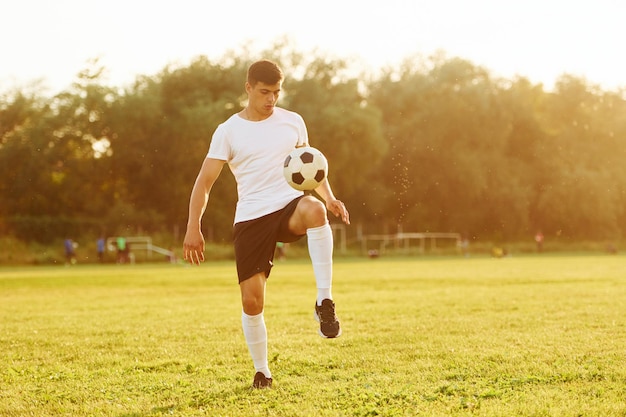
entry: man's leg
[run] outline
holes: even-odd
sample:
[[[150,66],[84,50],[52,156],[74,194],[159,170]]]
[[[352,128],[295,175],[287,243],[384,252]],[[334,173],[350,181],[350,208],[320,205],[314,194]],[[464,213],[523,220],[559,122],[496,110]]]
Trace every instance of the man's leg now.
[[[332,273],[333,239],[332,230],[328,222],[326,209],[323,203],[314,197],[307,196],[300,200],[294,213],[291,217],[289,223],[290,230],[296,234],[306,233],[309,251],[315,277],[318,294],[315,307],[315,316],[320,323],[320,335],[329,338],[341,336],[340,324],[335,314],[335,306],[332,300]]]
[[[265,291],[266,277],[264,273],[258,273],[240,283],[243,310],[242,315],[242,328],[257,375],[255,375],[254,387],[259,388],[267,387],[271,386],[271,374],[268,364],[267,339],[267,332],[263,314]],[[258,375],[259,372],[263,374],[264,378]]]
[[[321,305],[324,299],[332,299],[332,271],[333,241],[332,230],[327,222],[325,225],[307,229],[307,235],[308,249],[314,272],[318,294],[317,295],[317,305]]]

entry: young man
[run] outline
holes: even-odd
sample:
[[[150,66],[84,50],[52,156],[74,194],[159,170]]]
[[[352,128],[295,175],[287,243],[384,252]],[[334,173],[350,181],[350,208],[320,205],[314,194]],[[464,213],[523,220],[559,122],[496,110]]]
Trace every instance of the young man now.
[[[225,163],[229,164],[237,182],[238,200],[236,208],[233,233],[237,270],[243,310],[242,315],[243,332],[256,370],[253,383],[253,388],[270,388],[272,383],[272,376],[268,366],[267,333],[263,314],[266,282],[269,276],[277,242],[292,242],[306,235],[317,287],[317,298],[314,311],[320,326],[319,332],[322,337],[335,338],[342,334],[331,293],[333,238],[327,216],[327,210],[349,225],[349,214],[342,202],[336,199],[327,180],[315,190],[325,202],[289,187],[282,173],[285,156],[295,148],[308,145],[307,129],[301,116],[276,106],[283,80],[282,70],[272,61],[260,60],[249,67],[245,87],[248,97],[248,104],[242,111],[233,115],[218,127],[214,133],[208,152],[197,177],[190,197],[188,222],[184,243],[184,258],[195,265],[204,260],[204,240],[201,230],[201,219],[208,203],[210,191]]]

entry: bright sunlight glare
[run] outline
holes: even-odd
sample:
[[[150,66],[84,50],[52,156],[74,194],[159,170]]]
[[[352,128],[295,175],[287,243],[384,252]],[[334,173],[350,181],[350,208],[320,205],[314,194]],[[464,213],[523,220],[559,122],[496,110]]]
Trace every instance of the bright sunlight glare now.
[[[184,65],[199,54],[218,60],[226,51],[250,47],[253,52],[270,47],[280,37],[287,37],[299,52],[315,51],[348,61],[352,65],[371,70],[400,63],[404,58],[430,55],[442,50],[447,57],[460,57],[489,70],[494,76],[510,78],[520,75],[550,87],[558,77],[566,73],[583,78],[606,89],[616,89],[626,85],[626,60],[621,58],[621,41],[626,38],[626,27],[623,23],[626,4],[618,0],[579,0],[571,2],[535,0],[520,1],[504,0],[387,0],[383,3],[372,3],[359,0],[328,0],[299,4],[285,0],[269,0],[260,4],[251,0],[232,2],[204,2],[192,0],[162,1],[36,0],[19,0],[2,5],[3,23],[0,27],[0,87],[4,90],[12,85],[23,86],[38,80],[54,92],[68,87],[88,60],[96,58],[108,69],[108,83],[120,86],[132,82],[137,75],[153,75],[168,65]]]

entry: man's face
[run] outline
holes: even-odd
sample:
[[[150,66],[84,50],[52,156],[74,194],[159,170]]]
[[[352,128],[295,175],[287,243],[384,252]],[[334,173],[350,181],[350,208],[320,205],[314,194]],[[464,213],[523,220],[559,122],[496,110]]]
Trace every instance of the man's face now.
[[[249,101],[249,106],[257,113],[268,116],[271,114],[280,94],[282,82],[279,82],[273,85],[269,85],[262,82],[258,82],[253,86],[246,82],[246,89]]]

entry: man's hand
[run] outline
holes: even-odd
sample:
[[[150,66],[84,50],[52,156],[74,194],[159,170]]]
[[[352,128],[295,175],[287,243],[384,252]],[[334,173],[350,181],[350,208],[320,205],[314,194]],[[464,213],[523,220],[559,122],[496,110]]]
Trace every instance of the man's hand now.
[[[336,199],[332,199],[327,202],[327,209],[331,212],[337,217],[341,218],[344,223],[349,225],[350,223],[349,217],[349,213],[344,204],[344,203]]]
[[[192,264],[198,265],[204,261],[204,253],[205,243],[204,238],[200,230],[192,230],[188,229],[185,236],[183,247],[183,255],[184,259]]]

